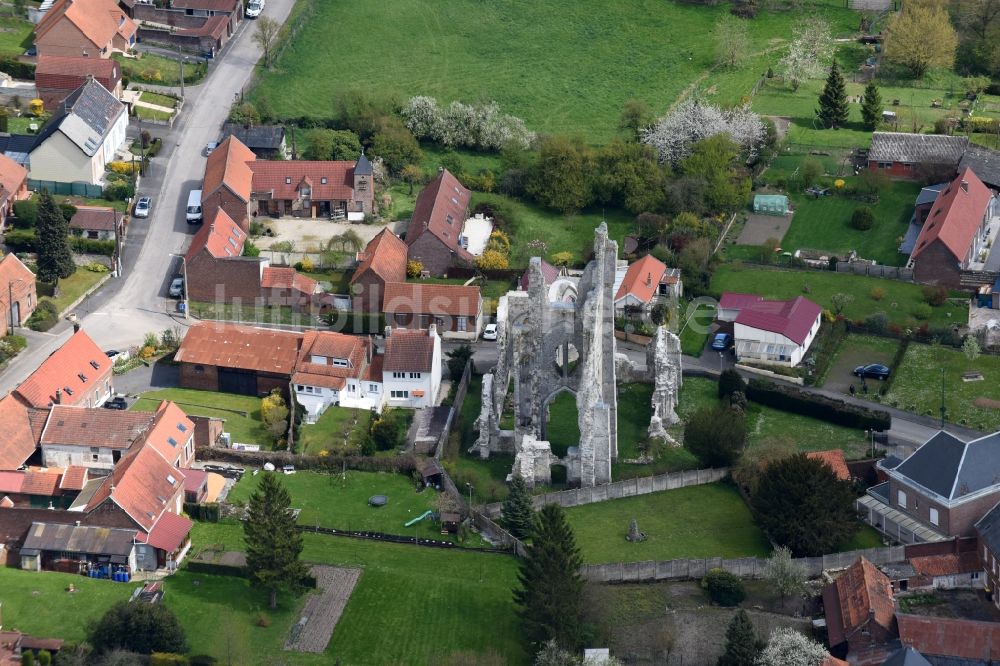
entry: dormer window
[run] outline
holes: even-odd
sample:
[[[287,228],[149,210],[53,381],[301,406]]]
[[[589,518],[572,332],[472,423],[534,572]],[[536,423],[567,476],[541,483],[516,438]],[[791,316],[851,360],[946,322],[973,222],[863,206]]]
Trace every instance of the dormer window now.
[[[97,361],[92,360],[89,362],[90,366],[96,370],[98,370],[100,366],[97,362]]]
[[[181,423],[177,423],[177,429],[182,432],[186,432],[187,428],[185,424]]]
[[[168,474],[166,478],[168,482],[172,485],[176,484],[176,480],[174,476]]]
[[[82,373],[78,373],[78,375],[77,375],[81,382],[86,383],[87,381],[87,376]]]
[[[71,396],[73,395],[73,391],[72,389],[68,387],[64,387],[64,391],[67,395]]]
[[[176,447],[177,445],[177,441],[172,437],[168,437],[168,442],[172,447]]]

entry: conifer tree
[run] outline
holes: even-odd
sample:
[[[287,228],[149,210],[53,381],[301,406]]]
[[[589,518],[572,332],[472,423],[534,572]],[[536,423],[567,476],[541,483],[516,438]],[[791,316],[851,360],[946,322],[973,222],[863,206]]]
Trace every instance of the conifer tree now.
[[[562,508],[550,503],[542,508],[538,515],[533,533],[533,540],[519,566],[520,588],[514,590],[514,598],[522,624],[525,637],[534,652],[547,642],[554,639],[560,647],[573,650],[579,647],[582,606],[583,582],[579,575],[582,559],[571,528],[566,521]]]
[[[817,114],[822,124],[826,127],[835,129],[845,125],[848,119],[849,109],[846,96],[845,83],[835,59],[823,90],[819,98],[819,107]]]
[[[43,282],[56,284],[59,279],[71,276],[76,270],[69,242],[69,225],[52,196],[46,189],[40,194],[36,220],[38,265],[37,278]]]
[[[862,107],[861,111],[865,128],[869,130],[875,130],[882,118],[883,109],[883,105],[880,93],[873,80],[865,88],[862,100]]]
[[[277,595],[280,590],[296,591],[301,588],[303,580],[307,574],[307,566],[299,560],[303,547],[302,534],[297,530],[291,507],[289,493],[276,475],[265,472],[258,489],[250,496],[247,517],[244,523],[247,565],[251,579],[270,591],[269,608],[277,608]]]
[[[753,666],[764,645],[763,641],[757,636],[751,621],[745,610],[740,609],[734,616],[728,626],[726,634],[726,650],[717,662],[717,666]]]
[[[502,506],[503,525],[512,535],[519,539],[526,539],[531,533],[535,515],[531,497],[524,479],[519,476],[514,476],[509,485],[509,493]]]

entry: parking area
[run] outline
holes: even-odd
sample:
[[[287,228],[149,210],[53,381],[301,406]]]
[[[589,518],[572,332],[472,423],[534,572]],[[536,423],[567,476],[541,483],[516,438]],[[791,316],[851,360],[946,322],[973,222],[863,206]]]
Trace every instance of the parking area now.
[[[859,393],[864,392],[861,379],[853,375],[853,370],[859,366],[878,363],[891,367],[899,344],[897,340],[864,335],[848,335],[840,345],[822,384],[823,388],[848,394],[852,384]],[[874,391],[882,383],[876,379],[868,379],[865,383],[869,391]]]

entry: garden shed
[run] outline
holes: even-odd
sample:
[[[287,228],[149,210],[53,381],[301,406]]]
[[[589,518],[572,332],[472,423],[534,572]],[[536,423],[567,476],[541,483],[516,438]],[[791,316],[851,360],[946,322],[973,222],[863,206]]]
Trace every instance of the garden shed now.
[[[754,196],[753,207],[754,212],[763,214],[774,215],[786,215],[789,211],[789,206],[788,197],[784,195],[770,194],[760,194]]]

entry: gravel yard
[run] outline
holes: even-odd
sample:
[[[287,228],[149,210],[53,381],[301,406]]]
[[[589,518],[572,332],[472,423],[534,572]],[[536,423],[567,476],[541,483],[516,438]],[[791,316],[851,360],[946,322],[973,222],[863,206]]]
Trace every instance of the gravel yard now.
[[[298,622],[291,627],[285,645],[285,649],[303,652],[321,653],[325,650],[355,586],[361,575],[361,570],[328,566],[317,565],[312,567],[311,572],[317,579],[317,592],[308,599]]]

